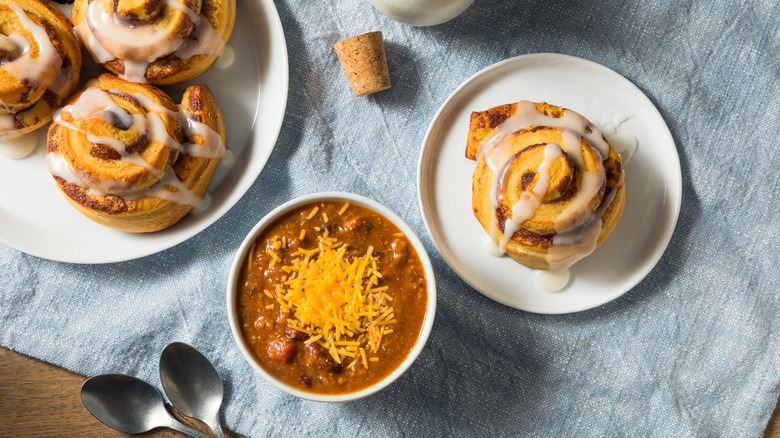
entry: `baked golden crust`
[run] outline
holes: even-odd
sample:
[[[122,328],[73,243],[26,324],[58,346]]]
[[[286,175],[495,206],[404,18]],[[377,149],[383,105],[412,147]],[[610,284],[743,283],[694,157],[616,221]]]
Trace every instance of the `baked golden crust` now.
[[[221,52],[221,47],[207,49],[207,53],[188,53],[184,47],[197,40],[201,41],[211,37],[212,33],[221,39],[223,45],[228,41],[235,23],[236,0],[179,0],[180,7],[172,7],[161,0],[76,0],[71,13],[74,26],[84,39],[91,32],[98,45],[107,50],[114,57],[102,58],[99,50],[86,43],[87,48],[106,69],[126,79],[161,86],[183,83],[201,74],[215,62]],[[91,30],[87,19],[88,7],[93,1],[108,14],[113,14],[116,22],[125,23],[142,38],[142,33],[151,26],[170,33],[171,39],[170,49],[160,53],[156,51],[156,44],[151,44],[149,50],[144,46],[134,46],[126,40],[116,41]],[[143,71],[137,79],[136,72],[129,72],[130,65],[139,61],[144,62]],[[92,27],[101,27],[97,23]]]
[[[576,114],[584,132],[574,137],[555,120],[563,118],[570,110],[543,102],[539,103],[523,102],[525,114],[532,113],[527,120],[550,123],[522,123],[512,118],[518,111],[518,103],[502,105],[471,114],[465,156],[477,162],[472,181],[472,209],[479,222],[497,243],[505,245],[506,253],[521,264],[537,269],[562,268],[567,263],[556,259],[556,236],[581,232],[596,214],[601,221],[601,228],[590,251],[602,243],[612,231],[620,218],[625,201],[625,190],[620,159],[605,137],[600,136],[608,150],[605,156],[585,136],[597,133],[594,126]],[[504,235],[508,225],[518,210],[522,216],[519,223],[511,224],[512,236],[508,239]],[[486,160],[486,155],[495,154],[498,149],[503,161],[494,158],[492,167]],[[572,143],[572,138],[579,142],[579,147]],[[500,168],[496,168],[495,162],[500,162]]]
[[[0,68],[0,119],[0,139],[11,139],[35,130],[50,121],[53,111],[76,89],[82,62],[81,49],[73,33],[71,24],[67,17],[51,6],[39,0],[0,0]]]
[[[73,97],[49,129],[47,144],[47,161],[57,183],[67,200],[85,216],[103,225],[129,232],[153,232],[169,227],[186,215],[205,193],[226,143],[226,133],[224,121],[214,98],[206,85],[193,85],[185,91],[182,104],[189,119],[206,125],[219,139],[207,138],[201,133],[187,130],[179,110],[167,95],[153,86],[128,82],[109,74],[104,74],[78,95]],[[77,118],[70,113],[83,96],[95,89],[112,100],[121,110],[145,120],[126,127],[111,117],[100,117],[93,115],[88,119]],[[216,140],[214,153],[199,153],[196,149]],[[124,146],[124,154],[103,143],[112,143],[118,139]],[[152,119],[160,120],[165,130],[163,140]]]

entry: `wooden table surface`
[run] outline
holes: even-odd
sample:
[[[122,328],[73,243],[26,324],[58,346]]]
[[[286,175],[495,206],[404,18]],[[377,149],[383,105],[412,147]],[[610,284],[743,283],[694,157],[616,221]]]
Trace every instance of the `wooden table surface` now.
[[[109,438],[134,436],[162,438],[185,437],[181,433],[165,429],[160,429],[141,435],[131,435],[116,431],[102,424],[87,411],[80,400],[79,389],[86,377],[0,347],[0,437],[91,437],[96,436]],[[780,438],[780,403],[775,409],[762,438]],[[210,432],[204,424],[178,417],[189,425],[210,434]],[[239,435],[226,431],[227,437],[239,437]]]
[[[132,435],[117,431],[102,424],[88,412],[80,400],[80,387],[86,378],[58,367],[0,347],[0,437],[96,437],[115,438],[138,437],[169,438],[187,437],[187,435],[168,429],[157,429],[146,434]],[[176,414],[182,422],[211,435],[210,429],[204,424]],[[226,430],[226,437],[233,438],[241,436]]]

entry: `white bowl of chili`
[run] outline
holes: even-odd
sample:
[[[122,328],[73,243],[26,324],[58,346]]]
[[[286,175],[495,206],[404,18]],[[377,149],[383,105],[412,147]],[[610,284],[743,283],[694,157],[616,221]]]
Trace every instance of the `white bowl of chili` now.
[[[231,269],[227,291],[227,307],[231,330],[241,352],[260,375],[273,385],[298,398],[323,402],[351,401],[370,395],[388,386],[409,368],[424,347],[432,328],[436,304],[436,290],[433,270],[424,247],[412,229],[395,213],[375,201],[356,194],[330,192],[305,195],[281,205],[265,216],[250,232],[240,246]]]

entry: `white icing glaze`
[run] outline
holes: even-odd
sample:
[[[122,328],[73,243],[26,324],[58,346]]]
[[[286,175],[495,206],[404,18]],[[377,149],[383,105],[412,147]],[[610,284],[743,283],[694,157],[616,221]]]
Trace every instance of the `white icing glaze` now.
[[[178,113],[156,103],[149,97],[141,93],[134,93],[129,96],[136,100],[148,111],[165,114],[169,117],[179,119],[184,129],[185,137],[189,140],[194,135],[200,135],[201,143],[187,142],[181,145],[168,135],[161,118],[153,113],[148,113],[156,129],[152,129],[152,138],[173,148],[180,149],[182,153],[193,156],[208,158],[223,158],[226,149],[219,134],[205,124],[194,119],[192,114],[182,105],[178,105]],[[126,94],[118,90],[111,90],[119,94]],[[166,135],[167,139],[162,138]]]
[[[0,34],[0,50],[10,53],[16,52],[18,50],[18,46],[14,37],[15,34],[10,36]]]
[[[503,253],[510,239],[521,227],[523,222],[533,217],[549,185],[549,165],[564,152],[580,166],[584,163],[581,144],[584,137],[602,157],[608,156],[609,146],[596,126],[579,114],[570,110],[565,110],[561,118],[550,117],[538,112],[535,103],[528,101],[518,102],[516,112],[494,129],[480,144],[477,153],[477,159],[483,157],[492,174],[489,196],[491,207],[491,226],[489,232],[491,238],[498,246],[498,250]],[[550,265],[550,269],[562,271],[594,250],[601,229],[602,215],[614,197],[616,190],[611,190],[607,198],[595,212],[590,211],[589,203],[599,192],[605,180],[603,165],[599,159],[595,171],[583,173],[579,190],[553,225],[556,231],[551,249],[547,253],[546,260]],[[512,215],[505,221],[503,234],[499,229],[496,211],[503,199],[501,188],[514,155],[509,136],[516,131],[536,126],[558,127],[562,135],[562,144],[546,144],[544,152],[544,160],[536,171],[539,176],[532,190],[523,190],[519,200],[511,207]]]
[[[203,143],[186,143],[182,148],[182,152],[188,155],[209,158],[221,158],[225,153],[225,147],[219,134],[212,129],[207,125],[194,119],[192,114],[184,107],[180,106],[180,113],[183,118],[185,133],[188,139],[196,135],[200,136]]]
[[[55,94],[61,103],[74,89],[77,81],[77,75],[74,75],[72,66],[68,66],[59,70],[48,89]]]
[[[633,117],[633,115],[627,114],[617,113],[613,117],[602,124],[597,125],[602,132],[606,134],[616,134],[618,127],[628,120]],[[614,143],[613,146],[614,149]]]
[[[45,138],[41,135],[46,131],[42,130],[38,130],[9,141],[0,141],[0,153],[8,158],[16,160],[25,158],[33,152],[39,144],[45,143]]]
[[[213,65],[216,69],[226,69],[233,65],[235,58],[235,52],[232,47],[228,43],[225,47],[222,54]]]
[[[186,187],[177,177],[172,169],[167,169],[158,183],[147,189],[137,193],[123,196],[128,200],[134,200],[144,196],[157,198],[167,200],[178,204],[196,207],[201,203],[201,198]],[[168,190],[169,187],[176,189],[175,191]]]
[[[501,257],[505,255],[505,251],[500,251],[498,247],[494,241],[490,237],[486,237],[482,243],[483,250],[489,255],[495,257]]]
[[[188,59],[193,56],[198,55],[212,55],[221,56],[224,50],[226,43],[222,38],[221,34],[211,24],[207,19],[202,17],[198,21],[196,27],[191,36],[175,53],[180,59]]]
[[[85,15],[88,30],[114,58],[151,62],[174,51],[180,46],[181,42],[170,30],[151,24],[132,24],[125,20],[120,19],[116,14],[106,12],[103,0],[94,0],[86,6]]]
[[[88,141],[94,144],[102,144],[107,146],[113,149],[119,153],[123,156],[127,155],[125,144],[120,140],[113,137],[103,136],[96,136],[90,132],[86,132],[86,136]],[[80,132],[84,133],[83,131]]]
[[[97,63],[104,63],[112,60],[115,58],[101,43],[96,36],[92,33],[86,20],[74,27],[74,33],[80,41],[88,50]]]
[[[561,270],[566,269],[581,259],[592,253],[596,249],[597,241],[601,231],[603,214],[613,201],[618,189],[623,182],[621,175],[621,179],[615,187],[606,194],[603,202],[586,223],[580,227],[567,233],[556,234],[553,238],[553,246],[547,251],[546,260],[549,264],[549,269],[554,270]]]
[[[80,129],[79,128],[72,124],[61,119],[61,112],[62,108],[61,108],[57,110],[56,109],[54,113],[53,114],[52,122],[63,126],[71,130],[77,131]]]
[[[625,166],[632,158],[637,148],[638,144],[637,138],[634,136],[626,134],[616,134],[608,137],[609,140],[614,149],[621,157],[622,166]]]
[[[23,36],[14,34],[2,37],[2,43],[5,48],[11,50],[14,54],[11,59],[0,61],[0,67],[17,79],[27,81],[31,86],[31,92],[36,87],[46,87],[56,94],[59,103],[75,86],[77,78],[70,66],[62,69],[62,58],[53,45],[45,29],[33,21],[19,5],[8,5],[16,14],[21,24],[33,37],[38,48],[38,55],[33,58],[31,53],[32,47],[29,41]],[[21,133],[15,122],[15,114],[10,114],[9,106],[0,100],[0,106],[6,110],[0,112],[0,129],[0,140],[9,141],[20,137]],[[14,154],[18,155],[19,148]]]
[[[537,126],[548,126],[560,128],[562,135],[562,148],[578,165],[583,163],[581,139],[585,137],[603,157],[608,154],[609,146],[603,138],[600,131],[584,117],[573,111],[566,110],[561,118],[550,117],[538,112],[535,103],[528,101],[522,101],[517,104],[516,112],[494,129],[481,143],[477,152],[477,158],[484,155],[485,161],[492,173],[489,196],[493,218],[489,234],[499,245],[500,251],[505,251],[506,245],[511,237],[519,228],[521,223],[534,215],[532,211],[529,216],[506,221],[512,234],[505,231],[502,238],[495,216],[495,211],[499,206],[500,200],[498,190],[504,169],[513,156],[512,145],[508,140],[509,135],[521,129]],[[596,175],[583,178],[584,188],[578,193],[578,197],[556,223],[555,229],[565,232],[582,223],[584,217],[590,214],[588,203],[601,187],[599,180],[603,180],[604,174],[603,167],[599,163]]]
[[[218,164],[219,167],[224,167],[228,168],[232,166],[235,161],[235,155],[232,151],[232,150],[226,148],[223,156],[220,160]]]
[[[637,140],[634,136],[626,134],[618,134],[617,129],[625,122],[634,116],[631,114],[617,113],[612,118],[601,124],[596,124],[603,133],[607,134],[607,138],[616,153],[620,154],[622,163],[625,166],[630,160],[637,148]]]
[[[85,9],[85,20],[75,27],[76,33],[98,63],[105,63],[115,59],[123,60],[124,72],[120,77],[135,82],[146,83],[145,74],[149,64],[172,53],[184,60],[196,55],[214,55],[219,56],[223,53],[226,43],[217,29],[213,27],[209,21],[177,0],[165,0],[165,7],[172,8],[182,12],[196,25],[189,38],[183,40],[170,30],[151,24],[139,24],[130,22],[105,11],[103,0],[93,0]]]
[[[86,120],[97,119],[113,125],[117,121],[122,127],[144,132],[147,128],[147,119],[141,115],[129,113],[115,103],[108,94],[98,88],[92,87],[86,89],[80,96],[78,100],[72,104],[64,107],[56,115],[54,121],[70,129],[79,131],[86,134],[88,141],[106,145],[117,151],[121,155],[127,155],[125,143],[112,137],[97,136],[79,129],[72,124],[63,122],[61,118],[61,112],[69,113],[73,118]]]
[[[566,287],[570,279],[570,271],[567,269],[558,271],[544,270],[535,270],[534,275],[534,280],[540,288],[548,292],[557,292]]]
[[[200,204],[194,207],[190,212],[190,214],[196,216],[200,215],[204,213],[208,210],[212,203],[212,196],[207,192],[201,199]]]
[[[45,29],[34,22],[20,6],[11,4],[9,6],[17,15],[20,22],[25,29],[32,34],[39,51],[38,56],[33,58],[31,52],[31,44],[24,38],[15,34],[10,36],[17,47],[22,49],[19,55],[9,62],[4,62],[2,66],[6,71],[19,80],[26,80],[34,86],[41,86],[48,87],[53,81],[62,64],[62,59],[52,43]]]
[[[7,141],[19,137],[20,134],[16,128],[15,119],[15,114],[0,114],[0,140],[4,140]]]
[[[131,97],[138,102],[148,111],[154,111],[152,112],[162,113],[174,118],[178,117],[177,112],[157,103],[150,97],[142,93],[137,93],[129,94],[117,89],[111,89],[110,91],[114,93]]]
[[[605,179],[603,164],[599,161],[597,165],[598,170],[595,172],[583,172],[582,179],[582,184],[574,198],[570,200],[565,210],[559,215],[554,224],[555,233],[563,233],[571,231],[584,224],[593,213],[589,207],[589,202],[598,195]]]
[[[550,117],[537,112],[535,103],[528,101],[522,101],[517,103],[517,108],[514,114],[508,118],[492,131],[481,143],[477,152],[477,159],[491,147],[495,147],[495,143],[505,136],[520,129],[535,126],[546,126],[564,128],[574,133],[579,133],[604,156],[608,155],[609,146],[603,138],[601,133],[595,125],[579,114],[567,109],[561,118]],[[569,144],[564,137],[563,146],[565,151],[569,152],[566,146]],[[586,129],[590,128],[591,132],[587,134]]]
[[[198,13],[177,0],[166,0],[165,3],[167,7],[178,10],[184,13],[193,23],[197,23],[198,17]]]
[[[545,146],[544,153],[544,159],[537,171],[539,178],[531,191],[523,191],[520,198],[512,207],[512,216],[506,220],[504,233],[499,245],[500,251],[504,252],[509,241],[515,232],[519,230],[523,222],[533,217],[536,210],[541,204],[541,200],[549,187],[550,175],[549,171],[550,167],[555,160],[562,156],[562,150],[560,145],[554,143],[550,143]],[[500,178],[502,180],[504,179],[510,163],[507,162]]]
[[[140,60],[123,59],[123,63],[124,67],[124,71],[122,75],[120,75],[121,78],[134,82],[143,83],[147,83],[145,76],[146,70],[151,62]]]
[[[95,113],[113,113],[124,126],[130,126],[133,122],[132,115],[117,105],[105,91],[95,87],[89,87],[84,91],[74,103],[63,107],[60,113],[64,112],[71,114],[74,119],[78,119],[89,120]]]
[[[49,173],[64,180],[69,183],[81,186],[85,186],[85,183],[74,173],[72,168],[65,158],[60,153],[50,152],[46,156],[46,162]]]
[[[72,183],[91,190],[98,195],[111,194],[121,196],[128,200],[134,200],[145,196],[158,198],[193,207],[200,205],[202,199],[184,186],[171,169],[164,171],[158,169],[146,161],[137,153],[128,154],[124,143],[112,137],[96,136],[62,120],[61,112],[70,113],[74,119],[99,119],[111,124],[119,124],[124,129],[131,129],[141,132],[147,131],[150,140],[181,150],[185,154],[217,159],[224,154],[224,146],[218,134],[206,125],[195,121],[186,110],[174,111],[160,105],[144,94],[136,93],[129,95],[118,90],[109,90],[113,93],[125,95],[134,99],[147,111],[146,116],[129,113],[115,103],[107,92],[93,86],[85,90],[74,103],[63,108],[55,114],[54,122],[67,128],[85,133],[88,141],[105,145],[115,150],[122,156],[121,161],[143,167],[159,180],[154,186],[143,190],[127,192],[111,186],[110,182],[85,181],[76,174],[64,158],[57,154],[46,155],[50,173]],[[181,121],[188,138],[195,134],[199,134],[206,144],[200,145],[181,144],[170,135],[160,113]]]
[[[500,251],[505,252],[505,245],[501,248],[501,233],[497,226],[496,222],[495,211],[498,206],[498,184],[499,172],[503,170],[513,155],[512,153],[511,146],[508,142],[502,142],[496,141],[494,146],[485,153],[485,160],[486,164],[491,170],[493,179],[490,184],[489,197],[491,204],[491,209],[492,215],[490,235],[493,240],[498,243]]]
[[[122,161],[127,163],[134,164],[138,166],[143,167],[153,174],[156,178],[161,179],[164,175],[164,171],[160,170],[153,166],[145,160],[137,152],[132,154],[126,155],[121,158]]]
[[[174,149],[181,150],[181,144],[176,139],[169,135],[165,123],[160,115],[153,112],[147,112],[147,119],[150,128],[149,133],[151,140],[165,145]]]

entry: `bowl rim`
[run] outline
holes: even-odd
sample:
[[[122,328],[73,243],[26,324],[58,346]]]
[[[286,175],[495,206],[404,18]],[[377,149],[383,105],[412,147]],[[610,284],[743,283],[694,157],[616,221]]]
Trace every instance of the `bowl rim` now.
[[[411,365],[417,358],[426,344],[432,328],[436,311],[437,294],[433,268],[425,247],[411,227],[399,216],[387,207],[374,200],[358,194],[343,192],[318,192],[297,197],[280,205],[265,215],[249,232],[239,246],[230,269],[227,285],[227,312],[228,320],[233,337],[239,349],[246,360],[267,382],[289,394],[302,399],[320,402],[346,402],[366,397],[380,391],[398,379]],[[313,202],[333,200],[354,203],[371,209],[383,215],[400,229],[406,236],[417,252],[423,265],[428,287],[428,296],[424,322],[416,343],[402,363],[392,372],[382,380],[367,388],[352,393],[332,395],[307,392],[294,388],[279,380],[261,367],[247,347],[239,328],[235,309],[236,301],[235,287],[240,269],[250,245],[267,226],[282,215],[302,205]]]

